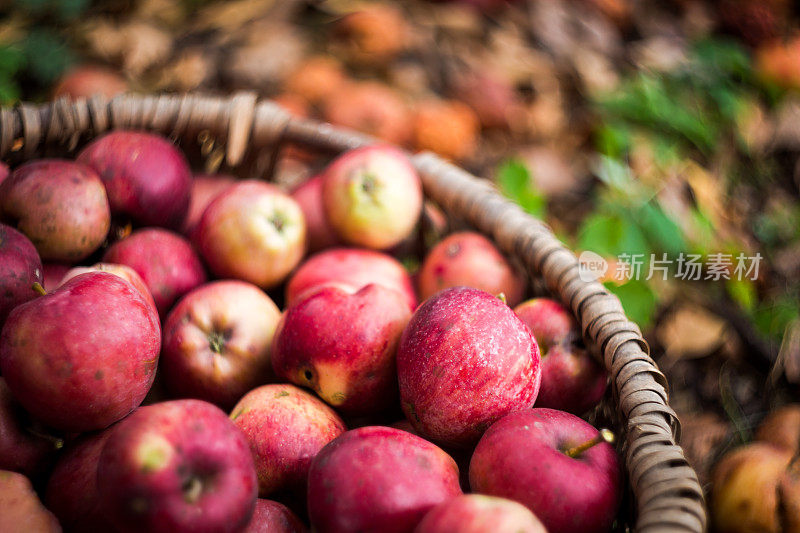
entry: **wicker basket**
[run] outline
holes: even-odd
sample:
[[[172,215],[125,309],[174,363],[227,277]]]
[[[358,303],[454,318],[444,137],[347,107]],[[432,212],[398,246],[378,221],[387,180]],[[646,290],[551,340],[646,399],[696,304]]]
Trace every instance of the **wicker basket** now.
[[[504,253],[518,260],[532,277],[570,308],[580,323],[585,341],[610,372],[613,384],[608,402],[623,438],[619,439],[620,452],[625,460],[630,489],[627,497],[633,502],[621,520],[641,532],[664,531],[704,532],[706,521],[703,494],[696,475],[676,442],[679,437],[679,420],[668,404],[667,381],[650,356],[638,326],[627,319],[618,299],[599,283],[581,280],[578,260],[543,223],[524,213],[517,205],[501,197],[491,185],[428,152],[410,156],[422,178],[425,194],[443,209],[448,216],[463,220],[492,239]],[[270,175],[280,148],[290,142],[333,154],[376,141],[370,137],[310,120],[295,119],[273,102],[257,100],[254,94],[244,93],[227,98],[192,95],[120,96],[109,101],[100,97],[72,102],[64,99],[41,105],[22,104],[14,108],[0,108],[0,156],[4,160],[24,160],[45,153],[69,153],[86,141],[110,129],[144,129],[164,134],[181,143],[185,150],[224,158],[229,167],[251,165],[247,169],[262,176]]]

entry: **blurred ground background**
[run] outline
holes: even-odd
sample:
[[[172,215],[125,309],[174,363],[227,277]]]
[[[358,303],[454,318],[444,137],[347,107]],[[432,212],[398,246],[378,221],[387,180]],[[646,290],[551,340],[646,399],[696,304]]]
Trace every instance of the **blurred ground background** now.
[[[433,150],[481,176],[493,179],[504,193],[544,220],[576,251],[592,250],[610,261],[605,283],[620,296],[629,315],[642,327],[672,387],[671,402],[683,421],[683,444],[705,484],[710,466],[723,451],[752,438],[752,430],[772,407],[797,399],[800,375],[800,5],[788,0],[547,0],[511,2],[487,0],[389,2],[234,0],[225,2],[198,0],[7,0],[0,3],[0,101],[39,100],[99,87],[108,92],[200,91],[221,94],[247,89],[277,99],[293,112],[356,128],[410,148]],[[713,254],[730,254],[732,261],[716,279],[680,280],[674,268],[681,253],[699,255],[706,265]],[[643,254],[645,262],[641,279],[612,279],[620,254]],[[762,256],[758,274],[736,279],[737,255]],[[673,263],[666,282],[660,274],[647,281],[647,260],[664,255]]]

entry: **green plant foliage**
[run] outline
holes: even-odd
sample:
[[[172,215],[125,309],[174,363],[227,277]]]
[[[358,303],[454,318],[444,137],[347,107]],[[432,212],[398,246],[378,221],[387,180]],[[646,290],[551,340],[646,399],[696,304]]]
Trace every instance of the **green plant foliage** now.
[[[641,280],[630,280],[623,284],[617,284],[613,282],[607,282],[604,284],[609,291],[613,293],[619,298],[625,312],[629,319],[637,323],[641,328],[645,328],[649,326],[653,319],[657,303],[656,295],[650,286],[645,282]]]
[[[543,218],[546,211],[546,199],[535,187],[529,170],[523,162],[513,159],[503,162],[497,171],[497,184],[501,193],[518,204],[528,213],[539,218]]]

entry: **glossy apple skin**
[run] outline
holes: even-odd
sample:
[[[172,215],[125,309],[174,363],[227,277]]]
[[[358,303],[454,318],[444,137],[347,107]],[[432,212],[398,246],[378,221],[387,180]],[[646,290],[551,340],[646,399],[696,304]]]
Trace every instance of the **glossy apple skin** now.
[[[364,531],[378,531],[388,533],[410,532],[430,509],[443,502],[461,494],[458,469],[454,460],[437,446],[421,438],[401,430],[380,426],[367,426],[346,432],[326,446],[313,460],[309,474],[308,503],[312,529],[321,533],[333,532],[340,533]]]
[[[470,463],[469,474],[471,490],[479,493],[507,498],[523,504],[537,516],[549,531],[569,533],[597,533],[609,531],[616,515],[621,493],[621,471],[615,448],[605,442],[595,445],[576,458],[569,457],[561,450],[587,442],[598,435],[598,430],[573,414],[546,408],[537,408],[509,414],[491,426],[478,443]]]
[[[97,271],[107,272],[118,276],[127,281],[137,289],[157,313],[157,307],[148,287],[144,281],[135,270],[128,266],[120,264],[100,262],[88,267],[75,267],[68,270],[56,286],[56,288],[73,278],[81,274]]]
[[[0,531],[7,533],[60,533],[62,530],[55,516],[42,505],[28,478],[21,474],[14,472],[0,470],[0,521]]]
[[[125,265],[135,270],[144,281],[154,300],[160,316],[165,316],[176,300],[193,289],[205,283],[207,278],[203,265],[190,243],[183,237],[170,231],[158,228],[144,228],[136,231],[107,249],[103,257],[104,262]]]
[[[43,268],[41,260],[32,242],[23,234],[11,227],[0,223],[0,328],[13,308],[34,298],[39,295],[32,287],[34,283],[43,283]]]
[[[97,474],[101,451],[114,428],[113,426],[98,433],[87,434],[72,442],[62,453],[51,474],[46,487],[44,499],[46,505],[56,516],[64,529],[68,531],[111,531],[111,525],[102,512],[97,484]]]
[[[332,162],[323,172],[322,196],[326,219],[339,237],[351,244],[377,250],[385,250],[399,243],[413,231],[422,210],[422,190],[420,178],[405,154],[393,147],[382,145],[371,145],[348,151]]]
[[[167,317],[164,327],[160,372],[169,390],[177,396],[202,399],[228,410],[248,391],[268,381],[272,377],[271,355],[273,338],[282,313],[269,297],[256,286],[242,281],[228,280],[214,282],[198,287],[180,300]]]
[[[457,287],[444,290],[426,301],[416,310],[402,336],[397,355],[397,364],[402,408],[407,418],[421,435],[446,445],[464,447],[475,443],[489,425],[513,410],[532,408],[537,396],[541,378],[540,357],[538,347],[529,330],[507,305],[491,294],[467,287]]]
[[[98,176],[91,168],[68,160],[52,159],[43,159],[20,165],[0,186],[0,218],[11,222],[31,240],[43,260],[74,262],[83,259],[96,250],[104,242],[110,226],[109,202],[104,187]]]
[[[424,300],[444,289],[459,286],[473,287],[495,295],[504,294],[510,307],[519,303],[523,297],[526,286],[525,278],[513,268],[492,242],[482,235],[474,232],[458,232],[450,235],[435,245],[424,259],[418,277],[420,299]]]
[[[606,391],[608,380],[608,375],[604,368],[594,359],[582,343],[579,327],[567,309],[554,300],[539,298],[526,301],[515,308],[515,312],[530,329],[539,346],[542,360],[542,383],[536,403],[537,407],[546,407],[561,410],[580,415],[597,405]]]
[[[9,315],[0,338],[0,368],[9,388],[22,406],[36,418],[56,429],[79,432],[104,428],[128,414],[142,402],[153,382],[162,339],[158,317],[149,303],[136,288],[116,275],[104,272],[93,272],[77,276],[53,292],[19,306]]]
[[[48,466],[49,460],[56,452],[56,447],[54,442],[42,437],[35,435],[28,430],[32,422],[19,404],[15,401],[3,378],[0,378],[0,470],[6,470],[18,472],[31,476],[40,472]]]
[[[246,394],[231,411],[231,420],[246,436],[253,454],[259,482],[259,495],[265,497],[279,491],[305,490],[309,467],[313,458],[327,444],[346,430],[345,424],[333,409],[317,398],[293,385],[285,384],[272,384],[259,387]]]
[[[311,388],[326,402],[344,413],[357,415],[378,413],[396,404],[397,398],[396,355],[398,342],[411,314],[400,292],[375,284],[371,284],[355,292],[336,286],[322,286],[288,308],[279,325],[274,344],[272,361],[276,375],[295,384]]]
[[[322,177],[318,175],[311,178],[295,189],[291,195],[303,211],[307,226],[308,252],[314,252],[335,246],[341,242],[339,238],[331,227],[326,218],[322,198]]]
[[[257,496],[257,480],[252,457],[245,437],[218,407],[199,400],[175,400],[142,407],[118,425],[108,439],[101,453],[97,479],[103,511],[120,531],[147,531],[155,533],[210,532],[238,532],[250,522]]]
[[[112,213],[125,216],[144,226],[156,226],[179,229],[185,218],[189,207],[192,175],[184,155],[164,137],[148,133],[135,131],[113,131],[93,141],[82,150],[77,159],[95,170],[105,185]]]
[[[187,238],[192,239],[195,230],[207,206],[220,194],[238,181],[232,176],[221,174],[196,174],[193,179],[190,196],[190,203],[187,216],[183,225],[182,232]]]
[[[412,281],[402,264],[391,256],[375,251],[352,248],[334,248],[313,255],[300,266],[288,282],[286,290],[287,305],[294,303],[303,293],[320,285],[332,282],[350,286],[357,290],[371,283],[377,284],[402,292],[410,309],[416,309],[417,302]]]
[[[308,530],[300,519],[286,506],[278,502],[259,498],[256,503],[255,510],[252,518],[243,533],[306,533]]]
[[[293,199],[274,186],[263,182],[247,180],[233,186],[214,199],[206,209],[198,225],[195,238],[199,249],[209,267],[218,277],[241,279],[266,289],[277,285],[298,265],[304,254],[306,238],[306,225],[301,209]]]
[[[475,494],[465,494],[447,501],[435,507],[428,512],[413,533],[439,533],[443,532],[480,533],[513,532],[518,533],[547,533],[545,527],[531,511],[519,503],[504,498]]]

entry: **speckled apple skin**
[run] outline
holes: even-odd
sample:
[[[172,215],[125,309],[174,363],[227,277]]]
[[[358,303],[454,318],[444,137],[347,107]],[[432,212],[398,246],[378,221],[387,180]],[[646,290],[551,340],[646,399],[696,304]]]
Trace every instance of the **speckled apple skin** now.
[[[411,314],[401,293],[376,284],[370,284],[354,293],[339,286],[321,286],[288,308],[279,325],[274,344],[272,361],[276,375],[295,384],[311,388],[327,403],[348,414],[368,414],[380,412],[396,404],[398,398],[396,364],[397,344]]]
[[[163,137],[149,133],[134,131],[114,131],[95,140],[86,146],[78,156],[78,161],[94,169],[99,175],[105,185],[112,213],[127,216],[144,226],[159,226],[178,230],[185,219],[189,207],[192,176],[187,161],[179,149]]]
[[[242,533],[306,533],[308,530],[300,519],[286,506],[278,502],[265,499],[258,499],[255,508],[252,519],[246,528]]]
[[[317,398],[293,385],[285,384],[272,384],[259,387],[246,394],[231,411],[231,420],[246,436],[253,454],[259,482],[259,494],[263,497],[282,490],[305,489],[309,468],[312,460],[323,447],[346,430],[345,424],[333,409]]]
[[[97,480],[103,511],[121,532],[147,531],[153,533],[234,533],[242,530],[251,520],[257,497],[257,482],[252,457],[244,435],[219,408],[201,400],[175,400],[142,407],[116,427],[106,443],[101,454]],[[202,487],[195,501],[189,501],[184,491],[191,478],[201,479]]]
[[[621,487],[621,468],[614,448],[605,442],[595,445],[576,458],[568,457],[562,450],[581,444],[597,436],[598,430],[575,415],[547,408],[537,408],[508,414],[489,428],[476,447],[469,468],[470,487],[476,492],[508,498],[526,506],[538,517],[551,533],[602,533],[610,530],[620,503]]]
[[[378,531],[388,533],[410,533],[431,508],[460,494],[458,467],[453,459],[437,446],[421,438],[404,431],[382,426],[368,426],[346,432],[326,446],[314,459],[309,475],[308,502],[312,528],[320,533],[343,533],[365,531]]]
[[[25,235],[5,224],[0,224],[0,328],[8,315],[13,308],[34,298],[39,295],[32,287],[35,282],[43,283],[43,269],[42,262],[36,249],[33,244]]]
[[[161,332],[158,317],[149,303],[136,288],[116,275],[104,272],[92,272],[77,276],[53,292],[19,306],[9,315],[0,338],[0,370],[14,396],[27,411],[46,424],[58,429],[80,432],[104,428],[128,414],[141,403],[153,382],[161,344]]]
[[[427,513],[413,533],[438,533],[447,532],[470,533],[498,533],[503,532],[526,533],[548,533],[544,526],[532,512],[521,504],[508,499],[477,494],[464,494],[440,504]]]
[[[398,350],[397,363],[402,408],[407,418],[421,435],[446,445],[464,447],[474,444],[492,423],[512,411],[533,407],[540,385],[541,374],[539,350],[529,330],[507,305],[491,294],[473,288],[457,287],[444,290],[421,304],[412,317],[402,336]]]

